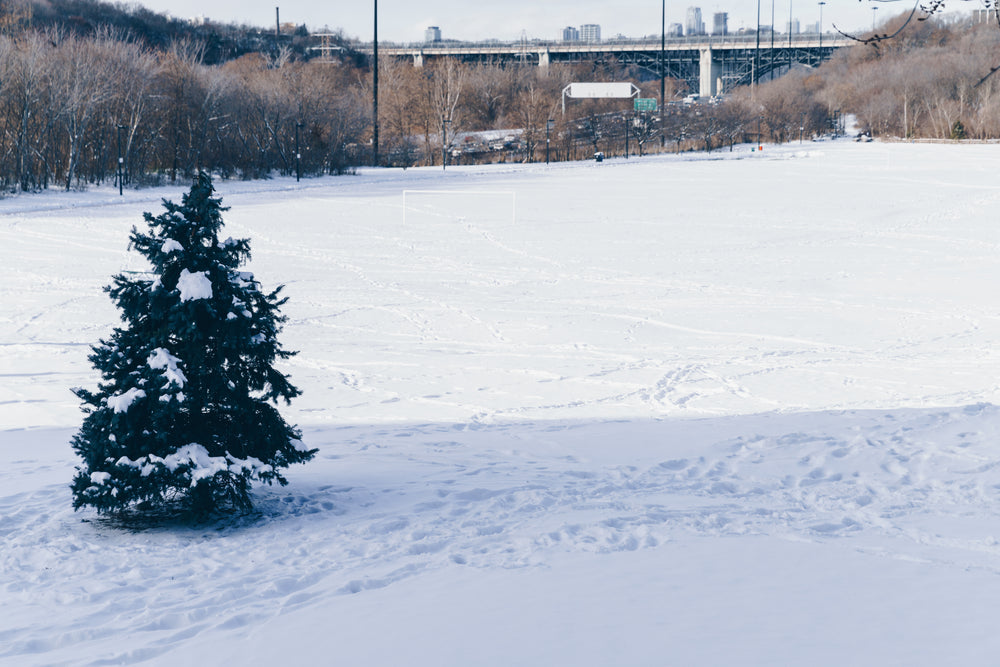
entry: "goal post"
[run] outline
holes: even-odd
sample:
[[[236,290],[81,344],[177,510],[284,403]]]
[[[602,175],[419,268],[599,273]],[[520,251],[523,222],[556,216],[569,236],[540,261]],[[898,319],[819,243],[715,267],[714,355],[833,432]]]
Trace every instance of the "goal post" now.
[[[508,222],[516,225],[516,192],[509,190],[458,190],[412,189],[402,191],[403,223],[412,222],[415,218],[438,219],[452,221],[467,220],[477,222]]]

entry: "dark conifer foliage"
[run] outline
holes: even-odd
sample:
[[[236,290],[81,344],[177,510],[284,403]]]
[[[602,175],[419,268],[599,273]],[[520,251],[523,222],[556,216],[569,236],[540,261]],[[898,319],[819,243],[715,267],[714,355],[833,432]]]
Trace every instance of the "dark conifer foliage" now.
[[[276,339],[286,318],[278,312],[287,299],[278,297],[281,287],[265,294],[252,274],[238,270],[250,257],[249,241],[218,238],[223,226],[221,199],[215,196],[210,176],[201,172],[180,205],[164,200],[165,212],[158,216],[146,213],[147,234],[133,228],[130,244],[151,262],[151,274],[140,278],[120,273],[106,290],[119,309],[124,325],[94,347],[90,360],[104,378],[96,392],[75,388],[88,416],[71,443],[83,461],[73,481],[74,509],[92,505],[99,513],[112,514],[133,509],[148,510],[178,503],[194,514],[204,515],[218,509],[251,509],[250,489],[253,481],[288,483],[279,471],[291,464],[308,461],[316,453],[302,445],[299,431],[285,422],[275,406],[281,399],[287,403],[301,392],[272,364],[295,353],[283,350]]]

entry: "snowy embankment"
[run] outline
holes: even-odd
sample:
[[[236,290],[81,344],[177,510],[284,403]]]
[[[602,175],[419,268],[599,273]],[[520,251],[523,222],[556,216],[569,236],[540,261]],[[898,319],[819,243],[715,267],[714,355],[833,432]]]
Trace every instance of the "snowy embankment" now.
[[[1000,608],[1000,410],[998,204],[992,147],[827,143],[685,159],[673,157],[572,165],[365,172],[354,178],[222,184],[228,233],[252,239],[253,271],[266,287],[287,283],[285,347],[301,351],[286,367],[305,394],[283,412],[320,451],[314,463],[289,471],[290,487],[258,490],[258,514],[224,525],[125,532],[70,508],[71,436],[81,417],[69,387],[95,384],[87,349],[117,321],[102,288],[116,271],[144,269],[126,248],[128,228],[179,192],[51,194],[0,201],[0,375],[0,662],[7,664],[305,664],[596,665],[619,664],[990,664],[1000,648],[995,609]]]

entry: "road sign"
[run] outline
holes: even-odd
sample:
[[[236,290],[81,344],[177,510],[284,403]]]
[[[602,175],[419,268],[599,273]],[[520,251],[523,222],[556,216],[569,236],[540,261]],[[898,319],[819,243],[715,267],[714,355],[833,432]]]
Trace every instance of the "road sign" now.
[[[642,112],[645,111],[656,111],[657,107],[657,100],[654,98],[636,98],[634,101],[634,110]]]

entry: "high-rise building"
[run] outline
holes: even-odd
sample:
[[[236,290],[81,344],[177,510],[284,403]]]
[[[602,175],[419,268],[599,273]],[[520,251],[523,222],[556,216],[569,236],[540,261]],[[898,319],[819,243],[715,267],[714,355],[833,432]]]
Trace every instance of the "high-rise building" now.
[[[424,39],[426,43],[437,42],[442,41],[441,31],[439,27],[435,26],[426,27]]]
[[[686,14],[685,31],[685,35],[689,36],[700,35],[704,34],[704,25],[702,19],[701,9],[697,7],[689,7]]]
[[[580,40],[587,42],[597,42],[601,41],[601,29],[599,24],[585,24],[580,27]]]
[[[684,34],[683,29],[683,25],[679,23],[671,23],[666,32],[667,37],[683,37]]]
[[[563,29],[562,34],[562,41],[580,41],[580,32],[576,27],[568,26]]]
[[[728,13],[724,12],[715,12],[713,15],[713,24],[712,35],[724,36],[728,34]]]
[[[798,18],[790,20],[788,28],[788,33],[793,35],[800,34],[801,31],[800,26],[800,22]]]

